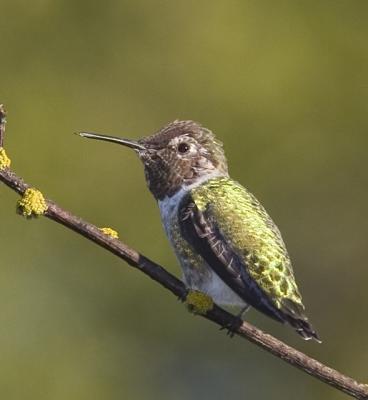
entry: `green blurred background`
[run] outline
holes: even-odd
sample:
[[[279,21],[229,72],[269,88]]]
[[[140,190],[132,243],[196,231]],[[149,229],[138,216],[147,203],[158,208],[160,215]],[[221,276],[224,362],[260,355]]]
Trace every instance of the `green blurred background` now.
[[[71,134],[77,130],[92,130],[135,138],[149,134],[175,118],[196,120],[215,131],[225,145],[232,176],[249,188],[262,201],[284,234],[310,318],[324,340],[322,345],[302,341],[291,329],[273,322],[253,311],[247,315],[251,322],[322,361],[362,381],[368,381],[367,204],[368,46],[367,1],[165,1],[1,0],[1,19],[0,99],[9,111],[5,146],[15,171],[58,203],[99,226],[116,227],[124,241],[179,275],[178,265],[162,231],[157,208],[145,185],[142,167],[133,153],[118,146],[85,141]],[[0,291],[0,396],[5,399],[179,399],[221,399],[233,397],[251,399],[342,399],[346,397],[239,338],[230,340],[211,323],[192,316],[166,291],[107,252],[46,219],[28,221],[15,214],[16,195],[1,184],[0,234],[1,248]]]

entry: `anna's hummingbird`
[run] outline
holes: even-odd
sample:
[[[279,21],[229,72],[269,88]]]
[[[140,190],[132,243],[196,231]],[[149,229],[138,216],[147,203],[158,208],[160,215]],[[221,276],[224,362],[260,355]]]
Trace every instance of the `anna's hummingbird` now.
[[[206,293],[219,305],[239,307],[243,310],[251,306],[278,321],[289,324],[305,339],[320,340],[304,313],[304,307],[300,293],[296,284],[290,259],[279,230],[257,199],[244,187],[229,177],[228,167],[222,144],[211,131],[192,121],[175,121],[170,123],[154,134],[136,141],[81,131],[80,136],[114,142],[132,148],[143,162],[147,184],[158,203],[164,228],[183,270],[184,280],[187,287]]]

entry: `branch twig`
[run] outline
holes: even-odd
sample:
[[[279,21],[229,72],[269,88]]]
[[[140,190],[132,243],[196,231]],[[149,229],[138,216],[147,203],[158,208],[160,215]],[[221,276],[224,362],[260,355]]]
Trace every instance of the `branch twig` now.
[[[270,335],[263,332],[249,323],[241,320],[215,305],[213,309],[202,316],[222,327],[227,326],[234,326],[234,330],[237,335],[243,337],[279,358],[337,389],[357,399],[368,399],[368,385],[363,384],[327,366],[299,351],[289,346]],[[181,299],[186,299],[187,290],[182,282],[159,265],[140,254],[120,241],[104,234],[95,226],[63,209],[51,200],[47,200],[48,208],[44,215],[48,218],[55,221],[80,234],[124,260],[131,266],[140,270]],[[8,168],[0,170],[0,180],[19,194],[23,194],[30,186]],[[0,105],[0,148],[3,143],[5,128],[4,118],[5,114],[4,108]]]
[[[6,115],[6,113],[3,104],[0,104],[0,148],[3,147],[3,142],[5,133]]]

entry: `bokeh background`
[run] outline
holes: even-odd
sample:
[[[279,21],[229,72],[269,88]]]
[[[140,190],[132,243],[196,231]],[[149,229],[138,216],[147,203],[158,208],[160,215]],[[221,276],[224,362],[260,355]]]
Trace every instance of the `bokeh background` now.
[[[251,322],[322,361],[362,381],[368,381],[367,203],[368,49],[367,1],[162,1],[2,0],[0,19],[1,54],[0,67],[0,100],[8,110],[6,147],[15,171],[58,203],[99,226],[110,226],[118,230],[123,240],[178,275],[180,270],[161,228],[157,206],[145,186],[142,168],[135,155],[122,147],[79,139],[71,133],[83,129],[135,138],[150,134],[172,119],[195,119],[215,131],[225,145],[232,176],[249,188],[262,201],[283,232],[310,317],[324,341],[322,345],[303,341],[291,330],[252,311],[247,315]],[[191,315],[168,292],[112,255],[47,219],[27,220],[15,215],[16,194],[0,185],[0,396],[5,399],[69,400],[94,399],[223,399],[233,397],[251,399],[342,399],[347,397],[238,338],[230,340],[211,323]]]

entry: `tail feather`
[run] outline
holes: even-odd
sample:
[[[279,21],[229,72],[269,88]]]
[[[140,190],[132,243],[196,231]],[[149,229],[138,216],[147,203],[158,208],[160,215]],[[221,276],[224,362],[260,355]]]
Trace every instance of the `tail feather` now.
[[[292,320],[288,321],[292,327],[293,326],[296,330],[296,331],[302,338],[306,340],[310,340],[312,339],[318,342],[318,343],[322,343],[322,342],[317,333],[314,329],[312,325],[307,321],[309,320],[298,319],[300,320]]]
[[[322,342],[317,333],[309,322],[308,319],[304,313],[304,306],[296,303],[286,298],[283,303],[283,316],[286,322],[293,327],[296,331],[303,339],[308,340],[312,339],[320,343]]]

